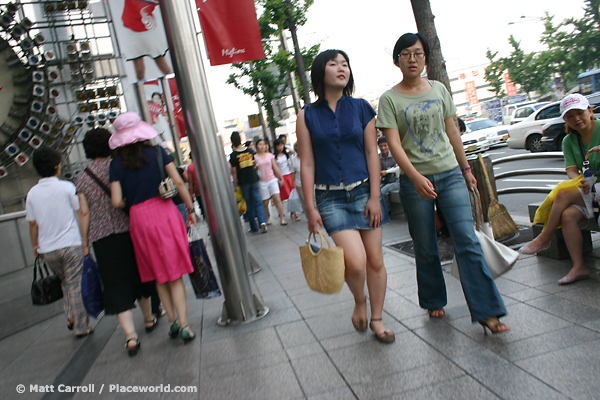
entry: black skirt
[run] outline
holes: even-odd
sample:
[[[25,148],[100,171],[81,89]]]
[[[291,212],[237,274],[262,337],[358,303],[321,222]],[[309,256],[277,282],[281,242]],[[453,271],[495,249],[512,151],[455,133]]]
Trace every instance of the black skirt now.
[[[114,234],[93,243],[94,250],[103,286],[104,305],[106,314],[117,314],[132,309],[136,299],[143,297],[150,297],[156,290],[154,281],[142,283],[140,279],[133,247],[129,232]]]

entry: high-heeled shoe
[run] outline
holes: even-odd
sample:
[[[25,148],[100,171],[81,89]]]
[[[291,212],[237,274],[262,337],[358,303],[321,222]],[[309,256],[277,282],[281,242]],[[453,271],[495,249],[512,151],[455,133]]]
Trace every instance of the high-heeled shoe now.
[[[180,328],[176,319],[170,326],[169,335],[171,339],[175,339],[179,336],[180,330]]]
[[[132,339],[128,339],[125,346],[127,349],[129,357],[132,357],[137,355],[138,351],[140,348],[141,344],[138,338],[130,338]],[[135,341],[136,345],[132,348],[129,347],[129,342],[131,341]]]
[[[186,344],[191,341],[195,339],[196,335],[196,334],[190,331],[189,328],[189,324],[188,324],[181,328],[182,329],[178,332],[180,337],[183,341],[185,345]]]
[[[492,334],[497,334],[509,331],[510,329],[511,328],[501,322],[496,318],[490,318],[490,319],[483,321],[479,321],[480,325],[482,326],[484,330],[484,334],[487,335],[487,331],[486,328],[489,329]]]
[[[151,321],[145,321],[145,329],[147,333],[149,333],[153,331],[156,327],[158,323],[158,320],[156,316],[153,316]]]

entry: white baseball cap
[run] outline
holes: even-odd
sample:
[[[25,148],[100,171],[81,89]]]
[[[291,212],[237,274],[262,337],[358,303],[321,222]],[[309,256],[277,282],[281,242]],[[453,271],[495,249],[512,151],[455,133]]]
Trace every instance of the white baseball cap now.
[[[590,106],[588,99],[579,93],[575,93],[567,96],[561,100],[560,107],[561,117],[564,118],[565,114],[569,111],[573,109],[585,110],[589,108]]]

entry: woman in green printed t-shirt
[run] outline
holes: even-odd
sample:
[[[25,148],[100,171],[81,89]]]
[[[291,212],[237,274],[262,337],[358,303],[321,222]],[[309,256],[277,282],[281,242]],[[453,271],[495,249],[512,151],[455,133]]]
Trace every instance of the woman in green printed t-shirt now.
[[[403,75],[402,81],[380,97],[377,125],[385,134],[390,150],[402,172],[400,179],[400,195],[404,206],[415,251],[419,302],[421,307],[427,309],[430,317],[439,318],[445,315],[444,307],[447,303],[446,287],[437,246],[435,215],[435,203],[443,214],[453,241],[460,274],[460,279],[473,322],[478,322],[494,334],[510,330],[508,326],[500,322],[499,317],[506,315],[506,310],[483,255],[481,246],[475,234],[467,188],[472,191],[477,181],[471,173],[455,121],[456,108],[446,88],[439,82],[422,79],[421,75],[429,58],[429,47],[424,37],[420,34],[407,33],[399,38],[394,48],[393,55],[394,64],[399,67]]]

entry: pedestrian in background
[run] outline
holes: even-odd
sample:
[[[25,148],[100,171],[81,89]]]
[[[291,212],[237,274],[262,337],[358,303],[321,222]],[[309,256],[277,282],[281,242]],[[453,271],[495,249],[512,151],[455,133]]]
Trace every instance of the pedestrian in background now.
[[[256,143],[257,152],[255,155],[255,159],[260,171],[260,181],[259,186],[267,220],[267,225],[271,225],[269,213],[269,201],[272,197],[278,211],[281,225],[287,225],[283,209],[283,205],[280,196],[280,187],[284,185],[284,180],[274,155],[267,150],[268,148],[266,141],[263,139],[258,139]]]
[[[85,309],[81,293],[81,284],[83,264],[83,254],[82,241],[75,213],[80,211],[80,205],[75,186],[71,182],[60,180],[62,154],[58,151],[42,145],[33,154],[32,160],[35,170],[41,177],[38,183],[29,190],[26,200],[26,219],[29,223],[29,230],[34,256],[41,256],[49,267],[58,275],[62,282],[62,286],[65,316],[68,320],[68,329],[73,331],[76,337],[85,337],[94,331],[89,325],[89,316]]]
[[[109,141],[110,148],[116,151],[110,166],[111,197],[112,205],[117,208],[128,208],[130,217],[130,232],[134,247],[136,259],[142,282],[156,281],[158,291],[169,320],[170,326],[169,334],[171,338],[181,337],[185,343],[195,338],[195,333],[190,329],[187,316],[187,305],[186,294],[182,276],[193,271],[185,225],[177,208],[172,200],[162,198],[157,189],[162,179],[161,168],[172,179],[187,208],[187,226],[194,226],[196,222],[192,199],[171,158],[160,146],[153,147],[148,141],[158,134],[150,125],[140,119],[139,114],[128,112],[119,115],[114,122],[115,130]],[[161,152],[162,164],[159,163],[158,152]]]
[[[135,356],[140,348],[140,344],[134,323],[132,310],[137,298],[145,320],[145,328],[148,333],[152,332],[158,323],[157,317],[151,313],[150,296],[156,292],[155,282],[141,283],[133,246],[129,232],[129,218],[124,210],[112,208],[109,184],[109,168],[111,160],[111,151],[108,144],[111,133],[104,128],[90,129],[85,135],[83,145],[86,157],[93,161],[84,171],[77,176],[76,185],[81,208],[80,221],[84,255],[89,254],[92,246],[98,266],[103,288],[104,311],[106,315],[117,315],[118,322],[126,337],[126,346],[129,356]]]
[[[246,216],[249,223],[251,232],[256,232],[267,233],[267,221],[264,208],[262,202],[259,185],[259,178],[256,170],[253,152],[243,144],[242,146],[239,132],[235,131],[230,136],[233,148],[233,151],[230,156],[230,171],[233,178],[234,188],[240,187],[242,194],[247,206]]]
[[[356,330],[362,332],[367,330],[367,302],[363,287],[366,280],[371,306],[371,321],[369,325],[378,340],[384,343],[392,343],[395,339],[394,333],[383,325],[382,316],[386,290],[387,276],[383,260],[381,225],[390,221],[380,195],[380,167],[378,158],[375,122],[375,112],[366,100],[352,98],[354,82],[347,54],[340,50],[328,50],[321,53],[314,59],[311,70],[312,87],[317,97],[317,102],[305,107],[298,115],[296,128],[299,152],[302,156],[301,173],[302,187],[307,206],[308,230],[317,234],[319,226],[324,227],[337,246],[343,247],[344,253],[346,282],[354,297],[355,305],[351,321]]]

